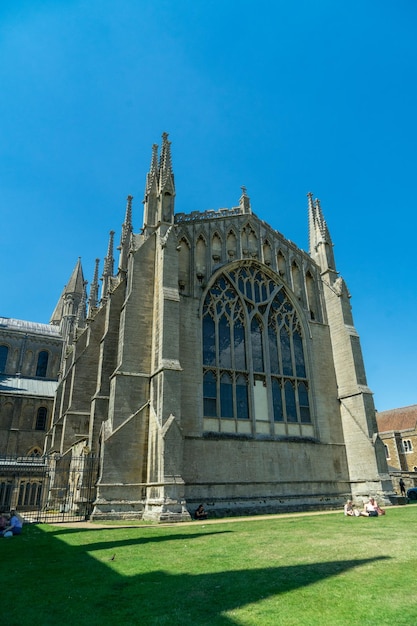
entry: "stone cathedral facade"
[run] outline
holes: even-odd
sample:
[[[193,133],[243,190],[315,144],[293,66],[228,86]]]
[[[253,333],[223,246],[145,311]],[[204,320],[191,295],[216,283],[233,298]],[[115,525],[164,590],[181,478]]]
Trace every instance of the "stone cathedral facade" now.
[[[318,200],[308,196],[310,254],[306,253],[253,213],[245,187],[237,207],[186,214],[174,211],[176,194],[170,143],[164,133],[160,150],[154,145],[145,190],[143,225],[138,233],[132,228],[132,197],[128,198],[115,269],[113,230],[110,235],[99,297],[99,261],[87,296],[81,263],[77,264],[69,284],[77,286],[63,292],[51,322],[61,327],[66,343],[51,428],[46,436],[45,453],[100,455],[100,469],[93,518],[130,517],[154,520],[185,520],[201,501],[212,515],[241,514],[340,506],[347,496],[359,500],[373,494],[384,500],[392,491],[383,446],[378,436],[372,394],[367,384],[359,337],[353,323],[349,291],[336,269],[331,238]]]

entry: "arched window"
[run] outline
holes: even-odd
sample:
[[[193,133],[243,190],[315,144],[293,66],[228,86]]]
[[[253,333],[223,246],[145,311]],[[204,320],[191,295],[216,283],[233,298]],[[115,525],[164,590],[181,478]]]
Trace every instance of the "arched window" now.
[[[1,345],[0,348],[0,373],[4,373],[6,370],[7,361],[8,353],[9,348],[5,345]]]
[[[33,458],[41,458],[42,456],[42,450],[40,449],[41,448],[35,447],[28,452],[27,456]]]
[[[204,417],[229,419],[259,419],[265,421],[265,410],[271,422],[294,423],[302,424],[311,423],[309,392],[302,328],[297,313],[282,284],[278,284],[254,263],[249,263],[221,274],[207,292],[203,306],[202,330],[203,340],[203,373]]]
[[[46,428],[47,414],[47,408],[43,407],[40,407],[37,412],[36,422],[35,429],[38,430],[45,430]]]
[[[41,377],[46,377],[47,372],[48,360],[49,355],[47,351],[41,351],[38,356],[37,367],[36,372],[36,376]]]

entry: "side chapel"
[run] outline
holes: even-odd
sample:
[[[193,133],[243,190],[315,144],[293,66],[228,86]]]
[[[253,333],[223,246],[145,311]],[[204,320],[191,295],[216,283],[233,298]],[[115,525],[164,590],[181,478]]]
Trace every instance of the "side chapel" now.
[[[66,343],[51,427],[46,438],[45,453],[100,455],[100,470],[92,518],[130,517],[161,521],[189,519],[190,513],[202,501],[212,515],[242,514],[340,506],[347,497],[364,498],[372,494],[385,501],[392,491],[383,444],[378,436],[372,393],[368,387],[358,334],[354,326],[348,289],[336,268],[331,237],[318,200],[308,193],[309,255],[253,213],[245,187],[236,208],[175,214],[175,189],[170,140],[164,132],[160,151],[154,144],[145,190],[143,225],[139,232],[132,231],[132,197],[128,196],[115,271],[114,234],[111,230],[99,297],[99,261],[87,296],[81,264],[77,264],[69,284],[81,286],[75,294],[64,290],[51,321],[62,328]]]

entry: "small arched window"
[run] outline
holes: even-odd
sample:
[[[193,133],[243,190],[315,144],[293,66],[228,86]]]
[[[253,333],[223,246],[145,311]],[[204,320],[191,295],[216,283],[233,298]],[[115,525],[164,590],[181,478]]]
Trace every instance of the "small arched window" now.
[[[33,458],[38,458],[42,457],[42,451],[40,448],[36,447],[34,447],[28,452],[27,456]]]
[[[41,377],[46,377],[47,371],[48,361],[49,355],[47,351],[41,351],[38,356],[37,367],[36,372],[36,376]]]
[[[36,430],[40,430],[42,431],[46,429],[47,412],[47,408],[45,407],[40,407],[37,412],[37,415],[35,428]]]
[[[4,373],[6,371],[6,367],[8,354],[8,347],[5,345],[1,345],[0,348],[0,373]]]

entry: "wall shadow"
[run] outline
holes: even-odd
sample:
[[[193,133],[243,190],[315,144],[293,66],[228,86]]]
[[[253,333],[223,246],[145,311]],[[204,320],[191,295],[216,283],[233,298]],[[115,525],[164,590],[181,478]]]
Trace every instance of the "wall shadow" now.
[[[115,541],[97,541],[93,544],[69,545],[53,532],[43,532],[40,527],[25,529],[25,535],[2,542],[1,549],[12,555],[14,542],[25,542],[25,564],[19,563],[19,559],[11,559],[7,568],[9,580],[18,580],[19,584],[2,595],[2,614],[8,626],[25,626],[36,622],[46,626],[62,622],[76,622],[78,626],[115,624],[148,626],[157,625],[184,626],[213,624],[221,626],[236,626],[236,622],[223,614],[227,611],[308,586],[358,567],[365,566],[389,558],[381,557],[237,570],[194,574],[174,574],[156,569],[137,575],[138,567],[127,568],[128,563],[122,563],[116,549],[114,562],[110,556],[115,547],[130,545],[143,545],[150,542],[185,540],[191,541],[202,536],[220,534],[216,532],[189,534],[174,534],[162,537],[117,538],[118,533],[116,528]],[[31,597],[30,615],[22,602],[28,602],[28,585],[36,584],[36,592]],[[110,554],[100,560],[90,555],[93,550],[107,550]],[[137,559],[145,558],[143,552],[138,550]]]

